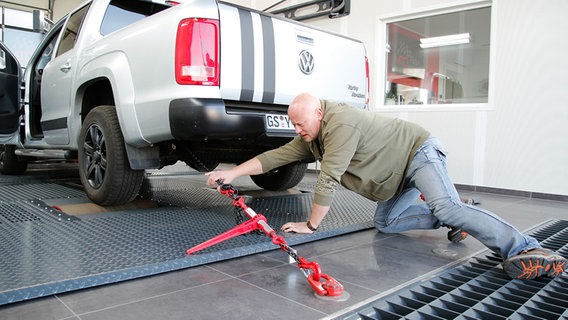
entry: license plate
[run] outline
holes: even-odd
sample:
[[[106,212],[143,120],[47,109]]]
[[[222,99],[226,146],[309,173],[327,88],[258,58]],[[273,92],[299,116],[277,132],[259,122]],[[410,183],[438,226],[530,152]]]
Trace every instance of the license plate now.
[[[287,115],[267,114],[265,116],[265,120],[267,128],[267,129],[276,130],[294,130],[294,127],[289,119]]]

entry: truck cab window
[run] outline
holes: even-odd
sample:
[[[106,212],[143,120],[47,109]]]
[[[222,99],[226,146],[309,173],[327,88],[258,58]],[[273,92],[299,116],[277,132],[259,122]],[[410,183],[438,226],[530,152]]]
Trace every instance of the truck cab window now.
[[[83,21],[89,7],[89,4],[72,14],[67,23],[57,52],[57,56],[58,56],[72,49],[73,48]]]
[[[109,4],[101,25],[100,31],[101,35],[105,36],[115,31],[119,30],[144,18],[168,8],[169,6],[157,4],[157,3],[138,1],[138,2],[119,0],[114,0]]]
[[[41,73],[47,64],[52,58],[53,53],[53,49],[55,45],[56,37],[54,37],[43,50],[37,63],[35,67],[35,69]]]

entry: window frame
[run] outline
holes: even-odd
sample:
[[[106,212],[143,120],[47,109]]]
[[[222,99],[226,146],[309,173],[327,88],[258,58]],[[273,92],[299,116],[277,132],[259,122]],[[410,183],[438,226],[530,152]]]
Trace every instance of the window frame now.
[[[450,6],[446,5],[441,5],[379,16],[377,19],[378,30],[377,35],[377,42],[379,50],[377,50],[375,60],[376,61],[375,72],[377,79],[375,89],[375,111],[382,111],[392,112],[401,111],[463,111],[486,110],[492,110],[494,101],[495,72],[494,72],[496,28],[495,29],[496,6],[492,0],[479,0]],[[387,24],[408,20],[428,17],[450,13],[455,13],[468,10],[486,8],[491,6],[491,23],[490,36],[488,88],[488,101],[485,103],[464,103],[442,104],[400,105],[386,105],[385,102],[387,71],[387,31]]]
[[[60,37],[57,43],[54,57],[58,57],[73,49],[82,30],[82,25],[85,20],[85,18],[88,13],[92,3],[88,3],[79,9],[71,13],[70,13],[60,34]],[[77,26],[76,32],[70,28]],[[72,26],[72,22],[80,22],[77,24]],[[81,19],[78,21],[74,20],[77,18]],[[71,42],[69,37],[73,37]]]

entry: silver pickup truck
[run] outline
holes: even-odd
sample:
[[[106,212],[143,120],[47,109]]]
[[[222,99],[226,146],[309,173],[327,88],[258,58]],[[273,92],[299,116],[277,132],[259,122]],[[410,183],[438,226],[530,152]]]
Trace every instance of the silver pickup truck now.
[[[91,0],[84,3],[53,25],[31,58],[24,72],[8,49],[0,42],[0,171],[4,174],[25,174],[28,162],[41,158],[78,160],[79,174],[87,196],[94,202],[103,205],[123,204],[135,198],[141,186],[145,169],[160,168],[182,161],[198,171],[210,171],[220,163],[240,163],[262,152],[284,144],[294,136],[294,130],[287,117],[287,104],[299,93],[307,91],[322,98],[347,102],[363,109],[367,105],[369,74],[365,48],[362,42],[280,17],[215,0],[194,0],[171,6],[168,1],[116,0]],[[266,189],[279,190],[295,186],[302,178],[310,158],[253,178],[254,183]]]

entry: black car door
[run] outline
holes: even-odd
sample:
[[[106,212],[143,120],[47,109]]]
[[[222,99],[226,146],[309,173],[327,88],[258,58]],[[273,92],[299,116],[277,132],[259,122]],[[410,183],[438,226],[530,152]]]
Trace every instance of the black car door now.
[[[12,139],[17,134],[19,125],[19,119],[22,105],[21,104],[20,88],[21,82],[21,76],[22,71],[18,61],[15,57],[8,49],[3,42],[0,41],[0,145]]]

